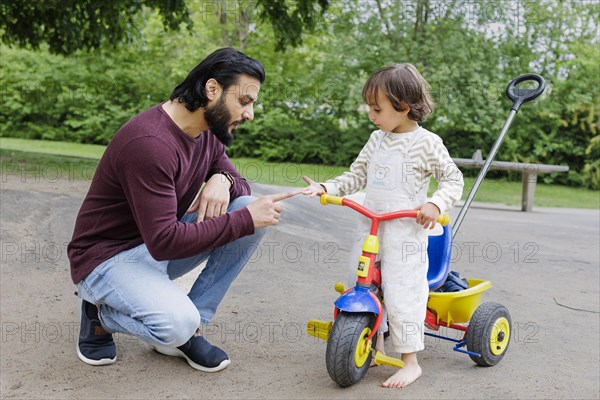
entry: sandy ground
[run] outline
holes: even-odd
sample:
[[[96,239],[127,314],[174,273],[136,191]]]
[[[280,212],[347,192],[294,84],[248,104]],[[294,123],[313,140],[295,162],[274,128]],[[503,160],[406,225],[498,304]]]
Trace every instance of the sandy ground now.
[[[449,342],[428,338],[420,359],[424,372],[420,381],[405,389],[382,389],[379,384],[395,371],[389,367],[372,368],[359,384],[342,390],[329,377],[324,363],[326,343],[308,336],[304,328],[310,318],[330,319],[336,294],[332,288],[335,281],[345,281],[354,217],[352,210],[333,206],[321,207],[317,200],[298,197],[286,201],[282,223],[270,230],[258,251],[232,287],[213,322],[204,329],[208,339],[228,351],[233,365],[217,375],[193,371],[183,360],[159,355],[137,339],[117,334],[118,360],[113,366],[89,367],[78,360],[74,351],[79,327],[73,286],[70,282],[66,249],[76,214],[87,189],[87,182],[45,182],[26,177],[2,176],[1,207],[1,315],[0,390],[2,398],[64,399],[143,398],[269,398],[412,398],[470,399],[493,398],[599,398],[600,220],[598,210],[535,208],[533,213],[521,213],[514,208],[476,204],[470,211],[454,243],[453,269],[468,277],[492,280],[494,287],[484,294],[484,301],[502,302],[512,313],[513,329],[508,353],[501,363],[491,368],[479,368],[465,355],[454,352]],[[282,188],[254,185],[255,194],[274,193]],[[183,290],[191,286],[195,273],[178,280]]]

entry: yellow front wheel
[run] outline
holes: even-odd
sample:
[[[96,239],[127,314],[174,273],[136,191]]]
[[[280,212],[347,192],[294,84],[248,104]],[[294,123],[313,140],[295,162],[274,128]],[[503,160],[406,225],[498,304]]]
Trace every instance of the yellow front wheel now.
[[[360,368],[364,365],[371,354],[371,348],[370,344],[371,344],[369,340],[367,340],[371,332],[371,327],[365,327],[359,336],[357,344],[355,348],[355,353],[354,357],[355,365]]]
[[[508,348],[510,342],[511,328],[511,319],[510,314],[506,308],[500,304],[491,302],[487,302],[480,305],[475,311],[469,323],[466,337],[467,343],[467,349],[472,352],[479,353],[479,357],[471,355],[471,359],[481,366],[495,366],[504,356]]]
[[[375,315],[371,313],[354,313],[340,312],[334,323],[328,339],[326,354],[326,364],[329,375],[339,385],[343,387],[351,386],[361,380],[368,370],[370,365],[372,356],[371,347],[371,343],[367,339],[372,329],[375,319]]]

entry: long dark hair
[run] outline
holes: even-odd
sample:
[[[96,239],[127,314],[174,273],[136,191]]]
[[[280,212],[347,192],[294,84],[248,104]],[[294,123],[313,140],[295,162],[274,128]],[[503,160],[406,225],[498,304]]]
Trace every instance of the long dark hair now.
[[[213,78],[222,85],[224,90],[237,82],[241,74],[246,74],[256,79],[262,84],[265,79],[265,70],[260,62],[233,48],[222,48],[214,52],[207,57],[190,72],[183,82],[176,86],[169,99],[185,103],[186,108],[192,112],[207,105],[208,101],[205,91],[205,85],[208,80]]]

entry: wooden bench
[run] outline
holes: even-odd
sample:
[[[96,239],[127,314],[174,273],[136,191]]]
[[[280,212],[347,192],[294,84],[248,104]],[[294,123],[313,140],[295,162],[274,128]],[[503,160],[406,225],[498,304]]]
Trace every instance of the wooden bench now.
[[[521,172],[523,185],[522,194],[522,211],[531,211],[533,206],[536,183],[538,174],[544,173],[561,172],[567,172],[569,167],[565,166],[515,162],[493,161],[490,165],[490,170],[500,170]],[[481,169],[486,161],[482,157],[481,151],[477,150],[473,155],[471,159],[459,158],[452,158],[459,168]]]

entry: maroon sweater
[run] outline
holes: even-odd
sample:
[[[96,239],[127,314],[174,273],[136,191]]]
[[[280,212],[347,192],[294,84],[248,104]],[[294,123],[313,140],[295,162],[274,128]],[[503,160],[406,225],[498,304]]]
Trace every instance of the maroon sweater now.
[[[87,276],[96,266],[120,252],[145,243],[151,255],[157,260],[170,260],[190,257],[209,249],[217,247],[254,232],[253,222],[247,207],[200,223],[183,223],[179,221],[191,204],[203,182],[220,171],[226,171],[233,177],[234,183],[230,190],[231,199],[250,194],[250,187],[233,166],[225,153],[225,148],[211,132],[205,132],[195,139],[190,138],[178,127],[163,109],[160,104],[137,115],[120,129],[107,147],[96,171],[89,190],[77,217],[72,240],[67,248],[73,282],[77,283]]]

